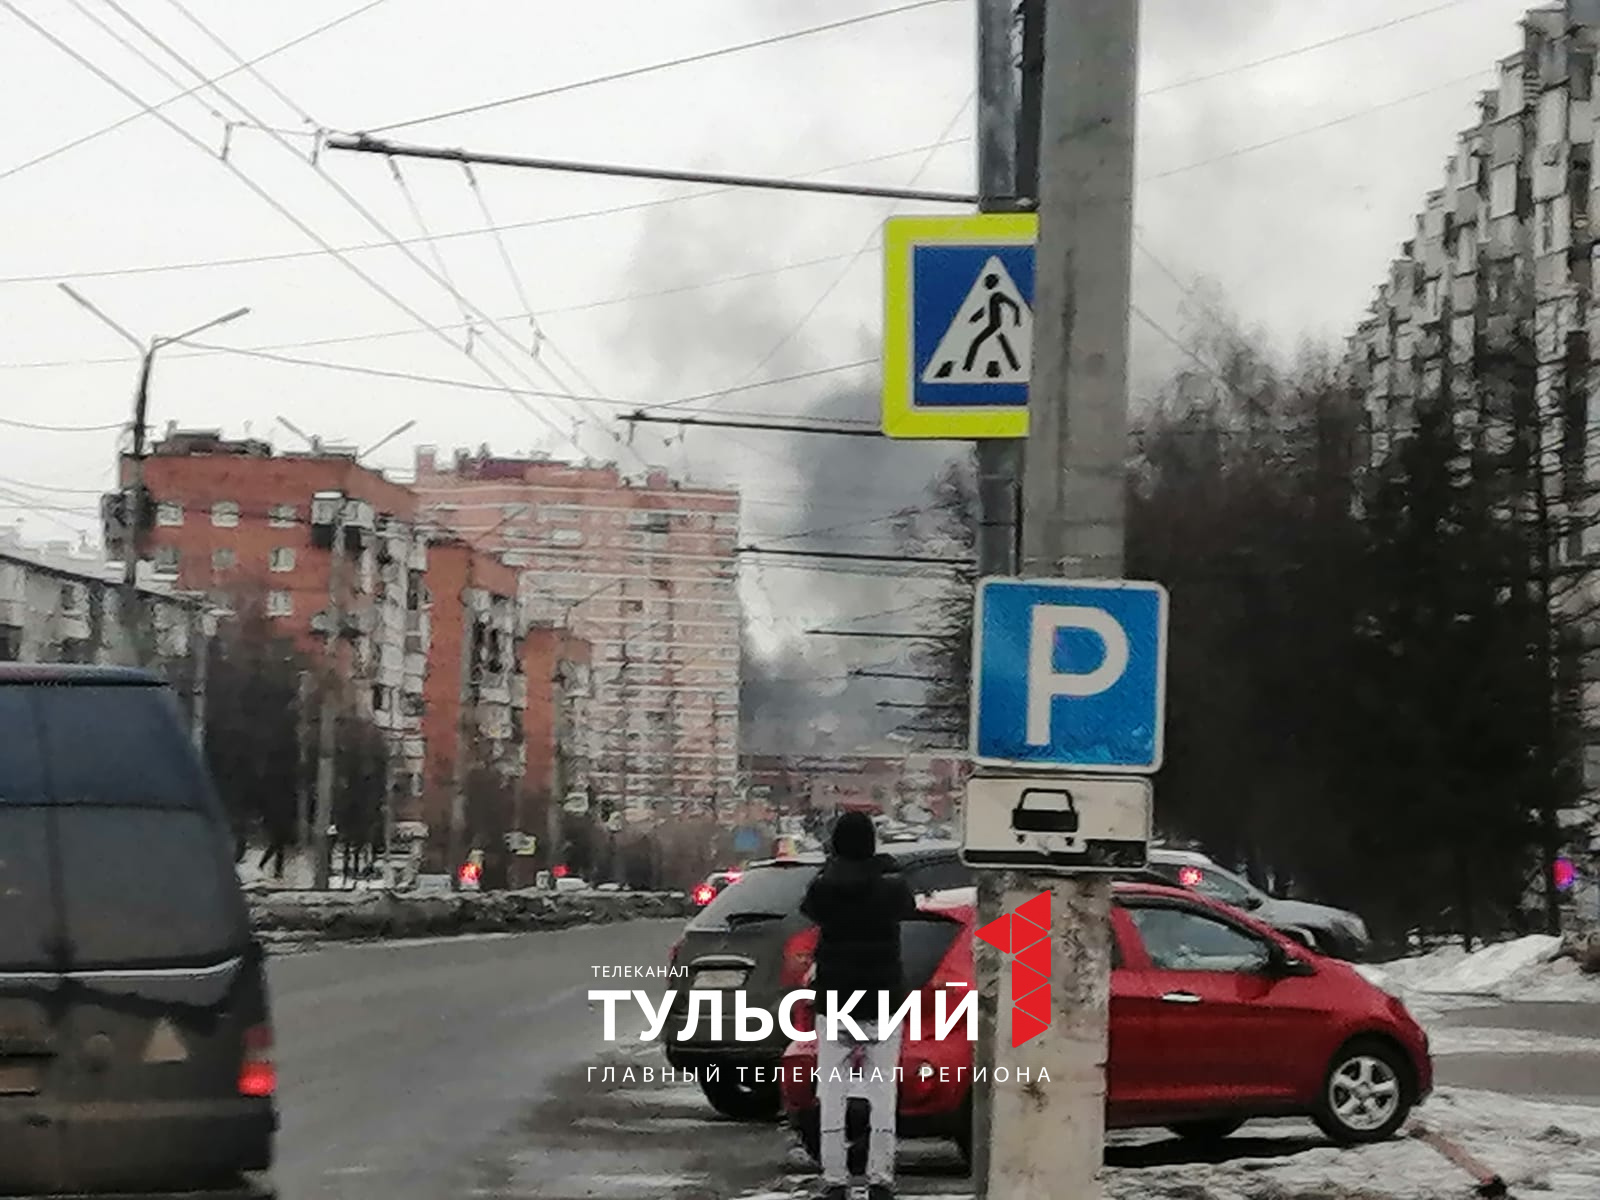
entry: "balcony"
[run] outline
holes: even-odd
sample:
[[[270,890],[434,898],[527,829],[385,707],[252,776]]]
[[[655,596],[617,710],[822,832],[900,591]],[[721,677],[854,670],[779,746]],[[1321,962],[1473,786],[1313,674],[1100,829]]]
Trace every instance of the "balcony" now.
[[[474,676],[478,699],[481,704],[492,705],[509,705],[511,701],[511,691],[505,672],[483,672]]]

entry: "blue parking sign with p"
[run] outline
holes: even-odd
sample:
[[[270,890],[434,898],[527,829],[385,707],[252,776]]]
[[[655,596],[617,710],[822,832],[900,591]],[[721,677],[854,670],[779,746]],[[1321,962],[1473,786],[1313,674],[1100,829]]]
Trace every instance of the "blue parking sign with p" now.
[[[979,762],[1019,766],[1056,767],[1108,772],[1153,773],[1161,766],[1168,599],[1160,584],[1134,581],[1033,580],[993,578],[980,582],[975,613],[972,713],[972,753]]]

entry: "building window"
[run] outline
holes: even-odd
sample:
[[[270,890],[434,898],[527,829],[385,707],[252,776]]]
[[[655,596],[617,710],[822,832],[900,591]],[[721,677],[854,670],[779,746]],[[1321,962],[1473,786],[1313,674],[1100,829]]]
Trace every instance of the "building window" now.
[[[0,625],[0,662],[14,662],[20,660],[23,642],[22,638],[23,632],[21,627],[12,625]]]
[[[1588,52],[1569,52],[1569,67],[1570,87],[1573,101],[1585,101],[1591,99],[1595,69],[1595,56]]]
[[[214,527],[231,528],[239,525],[240,509],[236,502],[226,501],[216,502],[212,507],[212,523]]]
[[[1516,212],[1517,187],[1517,165],[1512,163],[1496,167],[1491,178],[1491,189],[1489,217],[1496,218],[1512,215]]]
[[[275,590],[268,593],[266,604],[266,612],[269,617],[284,617],[293,614],[293,604],[292,595],[289,591]]]
[[[374,685],[371,690],[371,703],[373,711],[379,713],[388,711],[389,706],[387,689],[380,685]]]
[[[273,505],[269,511],[270,526],[274,528],[286,528],[293,527],[297,522],[297,518],[295,506],[285,504]]]
[[[269,557],[269,569],[273,572],[283,573],[293,571],[296,563],[296,555],[293,548],[283,547],[278,547],[271,550]]]
[[[225,570],[233,568],[237,562],[236,552],[230,547],[219,547],[212,552],[212,567],[217,570]]]
[[[161,546],[156,549],[153,562],[154,568],[157,572],[165,574],[176,574],[179,569],[180,560],[178,548],[170,546]]]
[[[162,501],[157,504],[156,511],[156,521],[159,526],[170,527],[179,527],[183,525],[184,513],[183,503],[175,501]]]

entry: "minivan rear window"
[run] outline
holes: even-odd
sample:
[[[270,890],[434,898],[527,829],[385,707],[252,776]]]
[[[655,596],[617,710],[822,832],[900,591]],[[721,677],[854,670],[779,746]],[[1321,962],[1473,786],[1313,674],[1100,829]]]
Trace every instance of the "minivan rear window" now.
[[[81,805],[50,810],[57,823],[66,935],[73,968],[80,970],[213,965],[241,951],[248,939],[247,923],[222,829],[208,814],[171,810]]]
[[[72,685],[29,689],[37,706],[50,791],[56,804],[127,805],[216,811],[201,761],[190,741],[175,696],[168,688],[156,687]]]
[[[47,819],[49,814],[41,807],[13,807],[0,800],[0,973],[49,969],[49,946],[53,931]],[[0,740],[0,770],[4,769],[5,745]]]
[[[39,753],[36,720],[28,689],[0,687],[0,805],[38,803],[44,800],[44,777]]]
[[[797,913],[807,887],[819,869],[816,864],[797,864],[792,866],[759,867],[746,872],[740,881],[725,888],[689,924],[690,929],[722,928],[733,917],[761,914],[784,917]]]

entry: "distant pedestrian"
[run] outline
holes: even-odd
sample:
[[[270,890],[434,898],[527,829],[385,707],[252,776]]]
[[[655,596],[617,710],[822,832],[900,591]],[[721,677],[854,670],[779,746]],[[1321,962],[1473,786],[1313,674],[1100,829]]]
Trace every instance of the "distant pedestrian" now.
[[[897,1088],[895,1082],[900,1042],[899,1029],[887,1035],[878,1027],[879,996],[886,993],[892,1014],[906,998],[900,951],[900,923],[916,913],[915,899],[889,857],[876,854],[876,834],[871,820],[861,812],[845,812],[834,825],[829,859],[808,888],[800,910],[819,926],[814,987],[817,995],[820,1146],[823,1174],[822,1200],[843,1200],[849,1194],[846,1118],[851,1091],[861,1091],[869,1103],[871,1134],[866,1173],[870,1200],[892,1200],[896,1141]],[[864,1039],[858,1043],[842,1021],[837,1039],[829,1041],[825,1018],[828,993],[835,994],[834,1006],[841,1009],[855,990],[867,993],[854,1012]],[[852,1088],[851,1070],[861,1071],[861,1082]]]

